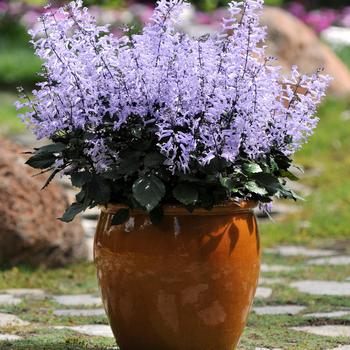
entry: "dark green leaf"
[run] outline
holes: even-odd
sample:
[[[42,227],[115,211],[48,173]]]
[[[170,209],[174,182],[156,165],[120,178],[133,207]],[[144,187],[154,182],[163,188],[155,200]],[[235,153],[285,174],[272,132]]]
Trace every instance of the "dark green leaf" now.
[[[126,154],[124,160],[123,158],[120,164],[119,163],[118,171],[120,174],[127,175],[131,174],[138,171],[140,167],[140,161],[141,153],[139,152],[130,152]]]
[[[63,216],[59,219],[62,221],[67,223],[72,221],[75,217],[77,215],[86,209],[86,208],[83,204],[79,203],[73,203],[65,212]]]
[[[51,174],[47,180],[42,188],[42,190],[46,188],[49,185],[60,170],[59,169],[55,169]]]
[[[84,185],[90,181],[91,181],[92,177],[93,177],[91,173],[87,171],[82,171],[84,172],[77,172],[72,174],[71,177],[72,186],[80,188]]]
[[[121,208],[123,209],[119,209],[117,213],[113,216],[112,223],[112,225],[119,225],[123,224],[128,221],[130,217],[130,213],[129,209],[125,208]]]
[[[225,188],[229,190],[231,192],[238,192],[238,187],[237,189],[236,183],[233,179],[225,177],[221,177],[220,180],[221,185]]]
[[[258,164],[254,163],[247,163],[243,165],[243,171],[246,173],[251,174],[258,173],[262,172],[262,168]]]
[[[93,180],[87,184],[86,183],[87,189],[87,197],[92,200],[98,204],[105,204],[109,203],[111,196],[111,188],[109,182],[103,178],[99,176],[95,176],[91,179]]]
[[[48,153],[50,154],[59,153],[63,151],[65,149],[66,145],[62,143],[58,142],[60,143],[55,143],[43,146],[35,149],[37,151],[34,153],[40,153],[44,154]]]
[[[164,216],[164,214],[163,210],[161,206],[158,206],[158,207],[152,210],[149,215],[150,215],[150,217],[152,224],[156,225],[160,224]]]
[[[299,179],[298,177],[289,171],[287,170],[281,170],[281,177],[287,178],[293,181],[298,181]]]
[[[154,152],[146,155],[144,161],[144,166],[150,168],[154,168],[160,166],[164,162],[165,158],[164,156],[158,153]]]
[[[55,163],[56,159],[56,158],[53,154],[49,153],[37,153],[27,160],[26,164],[36,169],[45,169],[49,168]]]
[[[183,183],[185,184],[180,184],[175,187],[173,191],[173,194],[176,199],[181,203],[185,205],[192,205],[196,203],[198,199],[198,192],[196,188],[192,185]]]
[[[264,189],[265,188],[260,187],[257,183],[253,181],[250,181],[245,184],[245,188],[249,191],[256,194],[263,196],[269,193]]]
[[[134,197],[145,209],[149,212],[158,206],[161,200],[165,196],[166,190],[164,184],[159,178],[153,175],[143,177],[139,178],[133,185],[132,189]]]
[[[269,195],[273,195],[278,192],[281,188],[281,185],[278,179],[272,175],[267,173],[256,173],[258,174],[254,174],[254,178],[256,182],[257,182],[259,186],[264,188],[268,191]]]
[[[227,198],[227,193],[225,189],[221,187],[222,188],[217,188],[213,190],[213,194],[214,204],[220,204],[224,202]]]

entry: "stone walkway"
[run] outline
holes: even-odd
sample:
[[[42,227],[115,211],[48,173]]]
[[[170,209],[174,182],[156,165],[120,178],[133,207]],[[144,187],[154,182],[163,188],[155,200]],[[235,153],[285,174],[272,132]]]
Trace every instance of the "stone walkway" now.
[[[333,250],[309,249],[305,247],[283,246],[267,250],[264,256],[264,262],[262,266],[262,274],[250,320],[255,325],[252,329],[249,322],[247,329],[248,336],[243,338],[240,350],[304,349],[279,342],[276,347],[266,347],[265,341],[255,345],[249,345],[249,332],[260,332],[259,327],[271,326],[275,322],[282,322],[285,329],[292,334],[296,343],[307,335],[325,347],[304,347],[308,349],[343,350],[350,349],[350,266],[349,261],[350,257]],[[107,322],[100,297],[96,294],[64,295],[53,295],[41,289],[10,289],[0,291],[0,350],[2,345],[10,343],[14,346],[25,340],[36,338],[36,332],[57,332],[68,332],[98,339],[109,339],[113,347],[113,335]],[[47,323],[40,321],[40,317],[33,322],[24,310],[33,308],[35,314],[42,313],[51,315]],[[334,267],[338,271],[342,271],[343,277],[338,272],[334,280],[324,276],[333,276],[331,272]],[[41,302],[44,306],[38,310],[37,307]]]

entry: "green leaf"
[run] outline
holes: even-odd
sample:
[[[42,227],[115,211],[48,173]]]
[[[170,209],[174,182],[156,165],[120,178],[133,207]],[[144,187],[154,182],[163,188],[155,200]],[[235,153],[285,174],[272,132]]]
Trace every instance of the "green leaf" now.
[[[230,191],[235,193],[239,191],[239,190],[236,186],[236,184],[234,180],[230,178],[224,177],[220,177],[220,182],[222,186]]]
[[[59,219],[62,221],[67,223],[72,221],[76,216],[77,215],[86,209],[86,208],[87,207],[80,203],[73,203],[65,212],[63,216]]]
[[[92,177],[93,177],[91,173],[87,171],[82,171],[84,172],[77,172],[72,174],[71,177],[72,186],[80,188],[84,185],[90,181],[91,181]]]
[[[144,166],[150,168],[154,168],[159,166],[162,165],[165,159],[165,157],[159,153],[153,152],[146,155],[144,161]]]
[[[263,171],[262,170],[261,166],[255,163],[245,163],[247,164],[243,164],[243,171],[249,174],[259,173]]]
[[[60,172],[60,169],[55,169],[48,178],[45,183],[43,187],[42,186],[42,190],[46,188],[53,180],[57,174],[58,173]]]
[[[94,176],[90,182],[86,184],[87,192],[87,197],[92,200],[98,204],[105,204],[109,203],[111,196],[111,188],[108,181],[105,179],[99,176]]]
[[[173,191],[173,194],[176,199],[181,203],[185,205],[193,205],[197,202],[198,198],[198,192],[196,188],[192,185],[183,183],[185,184],[180,184],[175,187]]]
[[[35,153],[32,157],[27,160],[26,164],[36,169],[45,169],[49,168],[55,163],[56,159],[56,158],[53,154],[49,153],[42,153],[38,152],[40,153]]]
[[[272,175],[267,173],[256,173],[258,174],[254,174],[254,178],[257,183],[268,191],[269,195],[273,195],[279,191],[282,187],[278,179]]]
[[[112,223],[112,225],[119,225],[123,224],[128,221],[130,217],[130,213],[129,209],[125,208],[121,208],[123,209],[119,209],[117,213],[113,216]]]
[[[254,181],[250,181],[245,184],[245,188],[249,191],[256,194],[263,196],[268,194],[268,193],[265,189],[261,187]]]
[[[164,184],[159,178],[153,175],[142,177],[135,181],[132,188],[134,198],[149,212],[158,206],[161,200],[165,196],[166,190]]]
[[[293,181],[298,181],[299,179],[298,177],[289,171],[287,170],[281,170],[281,177],[287,178]]]
[[[118,171],[120,174],[127,175],[132,174],[138,171],[140,167],[140,162],[141,152],[130,152],[124,155],[126,156],[122,159],[122,160],[120,164],[119,163]]]
[[[59,153],[63,151],[66,147],[66,145],[62,143],[58,142],[59,143],[55,143],[43,146],[35,149],[37,151],[34,153],[50,154]]]
[[[150,218],[153,225],[157,225],[160,224],[164,216],[164,214],[163,210],[161,206],[158,206],[158,207],[152,210],[149,215],[150,215]]]

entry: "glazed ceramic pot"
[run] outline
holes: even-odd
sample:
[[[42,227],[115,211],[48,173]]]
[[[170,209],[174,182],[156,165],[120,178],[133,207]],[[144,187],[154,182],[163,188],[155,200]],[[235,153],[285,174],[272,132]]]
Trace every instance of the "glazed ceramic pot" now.
[[[258,282],[260,263],[260,249],[257,225],[253,210],[255,203],[244,203],[240,205],[232,203],[225,206],[215,207],[212,211],[199,210],[189,213],[186,209],[178,207],[165,207],[165,217],[159,225],[153,225],[143,211],[133,211],[129,220],[125,225],[111,225],[113,216],[121,207],[117,205],[110,205],[102,210],[96,234],[94,252],[98,278],[104,305],[114,335],[121,350],[232,350],[236,348],[244,328],[252,303]]]

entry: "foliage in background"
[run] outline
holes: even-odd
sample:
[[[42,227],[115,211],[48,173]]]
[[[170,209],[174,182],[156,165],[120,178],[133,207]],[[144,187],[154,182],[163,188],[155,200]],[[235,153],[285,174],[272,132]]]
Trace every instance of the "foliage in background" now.
[[[0,14],[0,85],[2,88],[7,87],[15,88],[20,80],[24,86],[33,86],[34,83],[38,81],[38,77],[36,73],[40,70],[41,62],[34,54],[33,48],[29,43],[30,38],[24,27],[13,18],[6,16]]]

